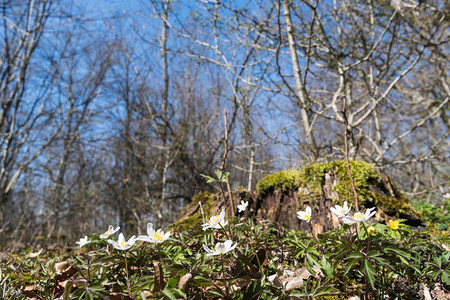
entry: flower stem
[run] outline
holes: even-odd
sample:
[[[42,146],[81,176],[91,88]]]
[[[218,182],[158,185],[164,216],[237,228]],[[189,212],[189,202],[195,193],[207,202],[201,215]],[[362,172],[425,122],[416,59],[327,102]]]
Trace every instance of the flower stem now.
[[[312,238],[315,240],[315,238],[313,234],[313,232],[312,223],[309,223],[309,230]]]
[[[129,279],[128,269],[127,264],[127,253],[125,250],[125,270],[127,282],[127,286],[128,292],[131,296],[131,287]]]
[[[228,234],[228,233],[223,226],[219,223],[219,225],[223,231],[224,231],[227,238],[228,239],[230,239],[229,235]]]
[[[361,222],[363,226],[366,233],[367,238],[366,253],[364,259],[368,260],[367,254],[369,253],[370,243],[370,236],[364,223],[365,222]],[[365,293],[365,299],[370,299],[370,294],[371,288],[367,278],[367,274],[364,275],[366,276],[364,276],[366,288]],[[366,270],[366,274],[368,271],[369,270]]]
[[[158,253],[160,263],[163,264],[161,254],[161,247],[160,243],[157,243]]]
[[[224,261],[223,254],[220,254],[221,258],[222,270],[222,278],[225,284],[225,296],[228,297],[228,282],[229,281],[225,280],[225,266]]]

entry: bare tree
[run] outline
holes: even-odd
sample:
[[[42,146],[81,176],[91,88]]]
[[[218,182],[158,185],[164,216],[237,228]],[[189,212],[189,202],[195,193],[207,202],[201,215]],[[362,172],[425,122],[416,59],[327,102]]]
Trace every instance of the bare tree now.
[[[54,2],[50,1],[25,1],[15,2],[9,1],[2,4],[1,8],[1,24],[2,22],[0,64],[1,68],[0,87],[0,99],[1,103],[0,120],[0,141],[1,145],[0,164],[0,204],[1,208],[10,199],[13,189],[22,173],[44,150],[55,139],[65,120],[53,127],[53,129],[48,129],[52,119],[52,115],[47,113],[46,109],[49,102],[49,96],[48,91],[51,87],[57,75],[47,71],[39,74],[38,62],[36,60],[36,50],[44,34]],[[31,76],[41,76],[40,82],[32,81]],[[0,216],[0,222],[4,223],[3,212]],[[39,134],[44,131],[48,132],[45,137]],[[32,85],[33,92],[29,89]]]

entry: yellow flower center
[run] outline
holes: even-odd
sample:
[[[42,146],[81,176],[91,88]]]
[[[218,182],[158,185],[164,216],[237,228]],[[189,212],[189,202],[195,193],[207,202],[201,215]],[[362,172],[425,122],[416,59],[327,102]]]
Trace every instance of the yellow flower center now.
[[[156,240],[161,241],[163,240],[163,236],[164,236],[162,231],[157,231],[159,232],[155,232],[153,235],[153,239]]]
[[[127,245],[127,243],[123,241],[121,242],[120,243],[120,247],[123,248]]]
[[[210,218],[210,222],[215,222],[219,219],[219,215],[215,215],[217,216],[213,216]]]
[[[364,216],[365,215],[360,212],[358,212],[354,214],[354,219],[359,220],[363,219]]]
[[[217,243],[215,246],[215,251],[218,253],[223,254],[225,251],[225,244],[223,243]]]
[[[304,217],[306,220],[310,220],[310,218],[311,216],[306,214]]]

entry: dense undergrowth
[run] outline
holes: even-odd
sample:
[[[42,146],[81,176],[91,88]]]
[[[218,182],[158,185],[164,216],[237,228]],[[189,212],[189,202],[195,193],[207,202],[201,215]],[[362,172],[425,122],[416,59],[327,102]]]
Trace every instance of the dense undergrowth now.
[[[81,247],[49,248],[40,250],[24,247],[7,249],[1,253],[0,299],[145,299],[156,298],[179,299],[209,299],[213,298],[232,299],[347,299],[353,296],[375,299],[416,299],[424,297],[423,293],[433,289],[447,293],[450,285],[450,257],[448,236],[414,229],[395,221],[390,224],[370,224],[371,220],[361,223],[359,235],[356,225],[344,225],[339,229],[327,232],[315,238],[308,236],[305,232],[288,230],[270,222],[256,222],[251,219],[224,219],[218,226],[205,230],[201,227],[191,228],[184,232],[172,232],[170,239],[157,232],[154,240],[131,242],[132,247],[122,251],[119,244],[112,245],[111,240],[116,241],[115,234],[103,239],[97,234],[91,234],[86,244],[82,242]],[[230,241],[227,247],[218,242]],[[229,250],[230,244],[237,245],[235,249]],[[205,251],[204,244],[214,255]],[[217,217],[210,218],[210,222],[217,221]]]

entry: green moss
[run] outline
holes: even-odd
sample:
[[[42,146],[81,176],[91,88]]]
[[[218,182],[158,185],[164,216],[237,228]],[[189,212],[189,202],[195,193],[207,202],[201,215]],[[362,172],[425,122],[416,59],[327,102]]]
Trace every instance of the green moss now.
[[[217,199],[217,195],[207,192],[203,192],[193,197],[190,204],[180,213],[180,216],[184,216],[189,215],[189,217],[178,219],[172,226],[171,224],[171,229],[180,232],[187,230],[187,229],[198,228],[203,224],[203,217],[201,211],[197,204],[201,201],[203,210],[207,217],[216,213],[213,209],[214,209],[214,203]]]
[[[353,195],[351,187],[351,183],[348,174],[347,166],[345,161],[332,161],[332,162],[313,164],[306,167],[301,170],[290,169],[266,176],[257,185],[257,191],[262,197],[276,189],[281,187],[283,192],[302,187],[308,188],[309,192],[319,193],[325,179],[325,174],[332,170],[337,177],[337,183],[334,187],[335,192],[339,194],[339,199],[343,201],[348,201],[353,199]],[[368,189],[369,185],[378,186],[381,182],[380,176],[374,165],[361,161],[350,161],[353,176],[358,194],[362,201],[372,199],[373,195]]]
[[[340,202],[349,201],[353,201],[353,195],[350,178],[348,175],[347,165],[345,161],[333,161],[325,163],[315,164],[305,167],[302,171],[302,175],[303,179],[307,184],[310,189],[317,190],[321,189],[325,178],[325,174],[331,171],[337,176],[337,182],[333,189],[339,196]],[[350,161],[350,164],[357,192],[359,197],[362,202],[373,199],[373,193],[367,188],[370,186],[379,186],[381,182],[380,174],[373,165],[362,161]]]
[[[336,204],[342,204],[345,200],[350,203],[354,203],[354,197],[348,172],[346,161],[333,161],[331,162],[314,164],[304,167],[301,171],[297,170],[289,170],[283,171],[267,176],[260,181],[257,186],[257,190],[261,197],[263,197],[276,189],[281,187],[284,192],[294,189],[298,189],[299,196],[302,206],[308,204],[313,205],[321,196],[326,174],[331,171],[337,178],[334,182],[333,189],[337,196]],[[379,172],[373,165],[363,161],[350,161],[351,170],[361,207],[370,206],[376,206],[389,215],[394,215],[400,218],[407,218],[412,221],[421,219],[421,216],[407,200],[398,194],[394,197],[386,196],[389,192],[384,185]]]
[[[422,218],[422,216],[410,203],[403,199],[399,198],[394,198],[374,193],[375,205],[381,207],[386,214],[390,215],[394,215],[398,218],[401,218],[405,216],[409,216],[411,217],[416,216],[417,220]]]
[[[263,196],[275,190],[276,189],[281,187],[283,191],[287,191],[298,188],[301,183],[301,171],[293,169],[290,169],[266,176],[262,180],[258,182],[256,189],[260,196]]]

